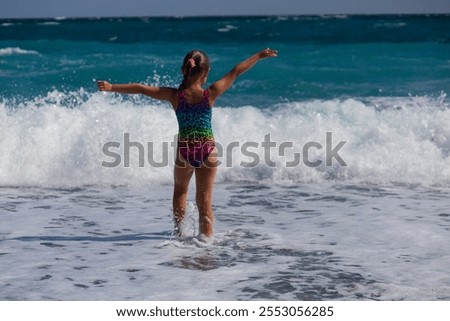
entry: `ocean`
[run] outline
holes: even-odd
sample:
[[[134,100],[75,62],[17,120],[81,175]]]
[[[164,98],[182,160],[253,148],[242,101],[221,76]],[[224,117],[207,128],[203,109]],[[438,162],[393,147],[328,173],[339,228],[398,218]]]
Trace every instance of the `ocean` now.
[[[450,98],[450,15],[350,16],[316,16],[123,18],[0,20],[0,300],[450,300],[450,248]],[[174,142],[178,130],[175,115],[170,105],[144,97],[97,92],[96,80],[177,87],[181,80],[180,65],[185,54],[194,48],[206,51],[212,63],[208,84],[226,74],[233,66],[259,50],[268,47],[279,50],[278,57],[263,60],[237,80],[230,90],[217,100],[213,112],[213,131],[222,152],[214,191],[215,235],[209,244],[196,240],[198,220],[192,181],[183,229],[187,237],[181,240],[174,235],[171,208]]]

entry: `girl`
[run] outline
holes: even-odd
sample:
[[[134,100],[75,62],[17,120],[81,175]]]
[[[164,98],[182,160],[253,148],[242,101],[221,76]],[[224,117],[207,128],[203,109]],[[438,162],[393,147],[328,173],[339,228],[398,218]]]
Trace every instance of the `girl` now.
[[[196,203],[199,211],[200,239],[206,239],[213,235],[212,193],[214,180],[217,169],[216,153],[211,125],[211,109],[217,98],[225,92],[232,85],[236,78],[251,68],[261,59],[277,56],[277,51],[267,48],[253,55],[237,65],[225,76],[204,90],[203,87],[206,82],[210,68],[209,60],[206,54],[201,51],[193,50],[185,56],[181,69],[183,76],[182,82],[178,88],[148,86],[139,84],[111,84],[106,81],[98,81],[98,87],[100,91],[110,91],[129,94],[143,94],[153,98],[170,102],[174,109],[177,117],[179,127],[178,142],[178,150],[175,162],[174,177],[173,210],[176,230],[181,237],[180,225],[185,213],[188,188],[191,177],[195,172],[196,184]]]

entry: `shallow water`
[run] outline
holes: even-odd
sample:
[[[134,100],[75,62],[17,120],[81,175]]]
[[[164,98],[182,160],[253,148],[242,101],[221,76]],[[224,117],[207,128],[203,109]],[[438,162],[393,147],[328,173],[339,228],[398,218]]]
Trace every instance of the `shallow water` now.
[[[204,243],[193,238],[198,232],[195,206],[191,201],[183,229],[189,237],[183,240],[173,237],[170,207],[171,187],[149,188],[124,187],[108,188],[88,187],[65,189],[4,187],[0,189],[1,218],[0,237],[0,299],[7,300],[450,300],[450,278],[447,273],[450,262],[450,251],[447,245],[450,229],[450,190],[419,187],[379,186],[325,183],[321,184],[276,185],[251,183],[218,184],[215,191],[215,237],[210,243]]]

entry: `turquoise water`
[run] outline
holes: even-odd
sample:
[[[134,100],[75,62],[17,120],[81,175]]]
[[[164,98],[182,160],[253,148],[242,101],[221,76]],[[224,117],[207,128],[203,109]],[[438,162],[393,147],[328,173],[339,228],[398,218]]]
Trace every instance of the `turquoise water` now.
[[[28,98],[43,95],[54,88],[63,92],[84,88],[89,92],[95,92],[94,79],[107,79],[117,82],[140,82],[176,86],[180,80],[180,63],[186,52],[195,47],[206,51],[212,58],[211,82],[221,76],[237,63],[252,53],[264,47],[272,47],[280,50],[278,58],[250,71],[241,83],[237,83],[232,94],[223,97],[220,104],[238,106],[250,104],[262,107],[281,102],[316,98],[321,99],[349,97],[424,96],[438,97],[442,91],[447,92],[450,85],[449,69],[450,53],[450,15],[432,16],[397,16],[281,17],[143,18],[36,20],[0,20],[0,83],[3,98],[22,97]]]

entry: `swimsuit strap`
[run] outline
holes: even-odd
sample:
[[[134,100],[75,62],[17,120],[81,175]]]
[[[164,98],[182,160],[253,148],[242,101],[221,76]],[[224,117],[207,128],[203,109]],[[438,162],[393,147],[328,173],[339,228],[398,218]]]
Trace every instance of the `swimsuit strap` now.
[[[205,101],[209,104],[209,100],[210,94],[209,96],[209,91],[208,89],[204,89],[203,92],[202,101],[198,102],[199,103],[192,104],[188,103],[184,92],[185,91],[181,90],[178,93],[178,100],[181,101],[185,102],[189,105],[196,105]]]
[[[203,97],[204,99],[208,99],[209,102],[209,90],[207,89],[206,88],[203,92]]]
[[[186,101],[186,98],[184,93],[181,89],[179,92],[178,90],[178,97],[179,101],[183,100]]]

